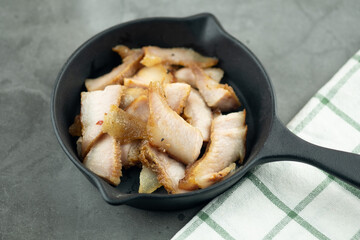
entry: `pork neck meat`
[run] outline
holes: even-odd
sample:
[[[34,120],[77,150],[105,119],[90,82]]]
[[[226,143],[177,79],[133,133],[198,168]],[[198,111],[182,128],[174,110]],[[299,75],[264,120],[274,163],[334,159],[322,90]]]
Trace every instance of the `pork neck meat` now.
[[[191,124],[193,126],[199,129],[203,137],[204,142],[205,141],[209,141],[210,135],[210,130],[212,119],[212,114],[211,109],[207,106],[205,102],[197,90],[192,89],[188,98],[187,101],[186,105],[184,109],[184,114],[183,114],[187,122]]]
[[[121,167],[122,167],[120,158],[121,156],[120,143],[108,134],[104,134],[99,138],[86,156],[83,162],[86,168],[87,168],[96,174],[112,184],[116,186],[120,183],[121,171]]]
[[[161,85],[157,82],[150,84],[149,91],[149,105],[150,113],[147,125],[147,131],[150,144],[164,150],[177,160],[182,162],[185,164],[189,164],[195,161],[199,155],[203,141],[201,133],[198,129],[192,126],[188,123],[172,109],[168,105],[164,96],[164,92]]]
[[[179,183],[179,187],[186,190],[194,190],[200,188],[205,188],[219,181],[229,174],[235,166],[234,163],[237,159],[241,164],[245,155],[245,145],[247,130],[247,126],[245,123],[246,112],[245,111],[231,113],[226,115],[221,115],[214,118],[211,128],[211,133],[210,142],[203,157],[198,160],[187,168],[185,176]]]
[[[184,67],[176,71],[174,75],[175,75],[176,82],[177,81],[186,83],[190,85],[194,88],[197,88],[195,75],[191,69],[191,68]],[[204,73],[207,75],[212,79],[218,83],[220,82],[224,74],[223,70],[219,68],[206,68],[205,70],[204,68]]]
[[[160,64],[149,67],[145,67],[139,70],[133,77],[127,78],[124,79],[124,85],[128,87],[133,87],[148,88],[148,87],[151,81],[152,82],[158,81],[164,83],[168,83],[173,82],[173,76],[170,70],[170,67],[165,66]]]
[[[226,84],[222,84],[218,83],[210,78],[202,69],[197,66],[192,66],[192,70],[195,76],[196,80],[197,87],[209,107],[220,109],[223,112],[225,112],[237,109],[240,105],[239,99],[237,97],[232,87]]]
[[[170,108],[174,110],[178,114],[182,113],[183,109],[185,106],[191,90],[191,86],[185,83],[169,83],[171,84],[166,84],[164,88],[166,100]]]

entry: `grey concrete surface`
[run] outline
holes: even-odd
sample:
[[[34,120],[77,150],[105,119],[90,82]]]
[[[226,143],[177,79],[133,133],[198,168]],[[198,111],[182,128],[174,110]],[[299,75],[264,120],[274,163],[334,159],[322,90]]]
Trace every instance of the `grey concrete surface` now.
[[[337,0],[309,1],[292,0],[258,1],[237,0],[221,1],[157,1],[105,1],[83,0],[74,1],[0,0],[0,149],[1,153],[0,168],[0,239],[169,239],[197,213],[199,207],[184,211],[168,212],[153,212],[135,209],[127,206],[110,206],[103,201],[97,191],[68,160],[55,139],[50,120],[50,98],[56,75],[67,58],[79,45],[96,33],[118,23],[138,18],[157,16],[186,16],[202,12],[211,12],[217,17],[227,31],[243,42],[258,56],[270,75],[277,95],[278,113],[282,121],[288,122],[317,90],[360,48],[360,1],[354,0],[345,1]]]

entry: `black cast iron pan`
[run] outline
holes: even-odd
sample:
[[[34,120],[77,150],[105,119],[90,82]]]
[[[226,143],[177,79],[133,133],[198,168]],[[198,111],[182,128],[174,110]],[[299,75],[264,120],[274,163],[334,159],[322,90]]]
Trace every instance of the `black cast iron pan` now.
[[[279,120],[276,115],[274,95],[270,80],[264,69],[253,53],[237,40],[224,31],[215,17],[210,14],[201,14],[185,18],[154,18],[142,19],[117,25],[98,34],[86,42],[74,52],[63,67],[58,76],[53,94],[51,110],[54,129],[61,146],[69,158],[76,166],[99,190],[102,196],[108,203],[116,205],[125,204],[144,209],[165,210],[188,208],[207,201],[220,194],[237,182],[247,172],[256,165],[272,161],[289,160],[304,162],[322,169],[359,188],[360,184],[360,156],[352,154],[328,149],[316,146],[302,140],[290,132]],[[68,134],[68,128],[79,111],[80,99],[80,92],[84,90],[84,79],[91,77],[95,77],[107,72],[120,63],[118,55],[112,52],[111,48],[118,44],[122,44],[132,47],[139,47],[149,45],[164,47],[189,47],[205,55],[219,57],[219,65],[225,72],[224,80],[234,88],[247,112],[248,135],[247,140],[247,155],[243,167],[237,169],[234,175],[208,188],[184,194],[170,195],[165,193],[137,194],[137,173],[132,173],[125,177],[119,187],[113,187],[85,168],[82,164],[76,153],[75,139]]]

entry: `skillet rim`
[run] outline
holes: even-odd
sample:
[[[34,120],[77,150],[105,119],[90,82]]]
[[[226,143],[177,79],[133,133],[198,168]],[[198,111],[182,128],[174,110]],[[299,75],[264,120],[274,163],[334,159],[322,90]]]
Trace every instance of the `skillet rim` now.
[[[61,84],[63,76],[66,70],[73,61],[87,46],[100,38],[104,35],[129,25],[142,24],[140,23],[155,21],[188,22],[195,21],[199,19],[210,19],[214,21],[214,26],[218,32],[217,34],[228,39],[233,42],[244,51],[249,58],[255,63],[266,80],[269,86],[269,91],[271,99],[271,107],[272,105],[271,117],[268,130],[266,134],[264,144],[269,137],[276,113],[276,99],[271,80],[264,67],[253,52],[241,42],[224,30],[224,29],[216,17],[210,13],[201,13],[185,17],[156,17],[142,18],[117,24],[98,33],[81,44],[71,55],[66,61],[60,70],[57,76],[51,98],[51,118],[54,132],[59,143],[67,156],[85,176],[99,191],[104,200],[110,204],[115,205],[126,204],[135,199],[145,199],[149,198],[154,200],[159,199],[177,199],[188,198],[205,193],[210,192],[216,188],[221,188],[229,182],[235,180],[234,184],[242,178],[249,162],[253,162],[253,159],[247,159],[242,168],[238,170],[231,176],[204,189],[200,189],[186,193],[176,194],[164,194],[154,193],[150,194],[130,193],[132,194],[121,193],[102,179],[85,167],[78,158],[74,158],[70,151],[65,145],[61,137],[61,132],[58,126],[58,121],[56,117],[56,102],[58,90]],[[114,190],[119,192],[117,195],[112,194]],[[222,192],[226,191],[229,187],[226,187]],[[251,158],[257,157],[256,155]]]

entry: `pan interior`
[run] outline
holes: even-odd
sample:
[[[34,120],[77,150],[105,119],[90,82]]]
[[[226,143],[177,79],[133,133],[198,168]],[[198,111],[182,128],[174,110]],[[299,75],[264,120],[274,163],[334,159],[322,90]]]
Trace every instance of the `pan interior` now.
[[[123,44],[133,48],[151,45],[162,47],[183,47],[192,48],[204,55],[215,56],[220,60],[218,66],[223,69],[225,73],[223,81],[227,83],[233,87],[247,113],[248,134],[247,141],[247,156],[245,161],[250,162],[262,146],[266,139],[271,126],[275,109],[274,98],[270,82],[263,68],[254,56],[243,45],[223,31],[214,18],[208,17],[196,19],[157,19],[138,21],[127,24],[116,26],[99,34],[80,47],[72,56],[65,65],[59,77],[53,100],[53,117],[55,125],[55,130],[63,147],[73,162],[88,176],[93,174],[83,167],[76,153],[76,139],[70,136],[67,130],[80,110],[80,92],[85,90],[84,85],[84,79],[91,77],[96,77],[109,71],[121,62],[120,57],[110,50],[116,44]],[[126,185],[119,184],[118,191],[125,193],[136,192],[137,190],[134,186],[138,173],[136,170],[127,177],[128,181]]]

